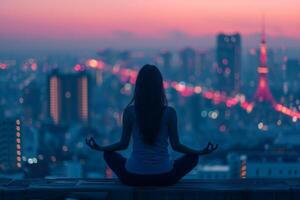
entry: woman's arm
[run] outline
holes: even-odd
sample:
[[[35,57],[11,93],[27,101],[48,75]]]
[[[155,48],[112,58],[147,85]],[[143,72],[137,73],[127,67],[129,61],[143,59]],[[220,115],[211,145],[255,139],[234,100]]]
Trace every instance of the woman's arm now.
[[[178,133],[177,120],[177,116],[176,111],[172,108],[171,107],[168,123],[168,127],[170,135],[170,142],[171,146],[175,151],[188,154],[192,154],[203,155],[208,154],[214,151],[218,148],[218,145],[213,145],[210,141],[204,149],[200,150],[196,150],[188,147],[180,142]]]
[[[130,112],[128,108],[126,108],[123,115],[122,120],[122,135],[120,141],[110,145],[106,146],[99,146],[96,142],[93,137],[89,138],[86,139],[86,142],[89,147],[94,150],[101,151],[116,151],[128,149],[127,148],[129,144],[132,130],[132,117]]]

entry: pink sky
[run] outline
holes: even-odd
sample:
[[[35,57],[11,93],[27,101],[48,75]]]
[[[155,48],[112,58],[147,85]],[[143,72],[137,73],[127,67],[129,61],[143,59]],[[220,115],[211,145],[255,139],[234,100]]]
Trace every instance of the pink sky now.
[[[78,38],[80,39],[98,37],[110,37],[112,33],[121,31],[133,33],[142,37],[156,37],[160,38],[166,36],[173,31],[178,31],[186,33],[192,36],[198,36],[211,34],[215,34],[219,32],[240,32],[244,34],[258,33],[261,28],[261,19],[264,12],[267,22],[267,33],[274,36],[282,36],[300,39],[300,0],[142,0],[60,0],[1,0],[0,5],[0,36],[3,38],[20,38],[59,39]]]

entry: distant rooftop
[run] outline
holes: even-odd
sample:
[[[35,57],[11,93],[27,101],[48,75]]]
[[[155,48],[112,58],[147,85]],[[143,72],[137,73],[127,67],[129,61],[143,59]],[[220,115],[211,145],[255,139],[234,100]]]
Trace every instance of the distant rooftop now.
[[[116,180],[112,179],[30,179],[24,180],[0,179],[0,200],[13,199],[107,199],[137,200],[141,199],[145,200],[160,199],[171,200],[196,199],[221,200],[225,199],[244,200],[258,199],[269,200],[293,200],[300,199],[300,179],[271,179],[266,180],[260,179],[221,180],[183,180],[174,186],[166,187],[131,187],[125,186]]]

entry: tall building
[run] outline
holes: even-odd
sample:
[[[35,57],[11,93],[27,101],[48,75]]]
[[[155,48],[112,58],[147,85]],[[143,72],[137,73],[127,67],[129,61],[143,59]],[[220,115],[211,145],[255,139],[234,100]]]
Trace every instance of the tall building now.
[[[300,176],[299,169],[300,165],[299,160],[299,156],[292,152],[286,152],[282,153],[280,151],[276,152],[267,152],[269,153],[261,152],[257,153],[253,152],[241,153],[236,152],[230,153],[227,157],[227,161],[230,167],[231,174],[231,178],[259,178],[263,179],[294,178],[299,178]]]
[[[62,74],[55,70],[49,75],[48,80],[48,101],[49,103],[48,108],[50,117],[55,124],[64,124],[81,123],[86,124],[89,120],[90,90],[90,76],[84,72],[80,73]]]
[[[262,37],[261,35],[260,54],[260,64],[257,69],[258,75],[258,84],[254,97],[256,102],[265,102],[273,104],[271,105],[275,104],[275,99],[274,99],[269,87],[269,83],[268,76],[269,70],[267,64],[267,48],[265,31],[263,28]]]
[[[42,107],[41,102],[41,92],[39,87],[37,83],[35,82],[31,82],[28,86],[23,89],[22,101],[23,101],[22,105],[23,109],[24,117],[25,122],[30,123],[34,120],[35,120],[39,119],[41,112]]]
[[[234,94],[239,91],[240,83],[241,60],[241,38],[240,34],[227,35],[225,34],[219,34],[217,37],[217,49],[216,54],[218,67],[217,70],[218,77],[217,86],[218,90],[225,92],[228,94]]]
[[[186,48],[182,50],[181,50],[180,54],[181,62],[182,68],[183,66],[184,76],[185,76],[184,79],[191,80],[194,75],[195,75],[196,63],[196,51],[192,48]]]
[[[162,67],[165,69],[167,69],[171,67],[172,59],[172,53],[169,51],[165,50],[160,53]]]
[[[298,85],[297,83],[299,82],[300,78],[300,60],[296,59],[288,59],[286,65],[286,78],[287,82],[288,82],[292,85]]]
[[[162,50],[164,51],[160,52],[158,56],[156,61],[158,66],[159,66],[161,70],[164,75],[165,76],[170,74],[171,73],[171,69],[170,69],[172,66],[172,56],[173,58],[172,52],[171,52],[167,50]]]
[[[284,94],[285,94],[287,103],[291,105],[294,102],[296,102],[300,100],[300,86],[299,82],[300,78],[300,60],[296,59],[288,59],[286,63],[285,75],[284,86],[283,84]]]
[[[0,172],[7,171],[15,171],[21,168],[22,167],[21,160],[21,121],[18,119],[7,119],[3,120],[0,120]]]

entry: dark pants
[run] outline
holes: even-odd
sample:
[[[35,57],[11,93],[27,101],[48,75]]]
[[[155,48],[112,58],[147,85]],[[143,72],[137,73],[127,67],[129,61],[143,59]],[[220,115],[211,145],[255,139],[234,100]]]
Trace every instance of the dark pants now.
[[[198,162],[199,156],[197,155],[186,154],[178,159],[174,160],[173,169],[169,172],[161,174],[147,175],[136,174],[128,172],[125,167],[126,159],[120,154],[116,152],[104,152],[104,159],[107,164],[118,177],[123,184],[134,186],[165,186],[172,185],[178,182],[181,178],[187,174],[196,166]]]

